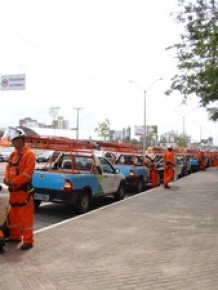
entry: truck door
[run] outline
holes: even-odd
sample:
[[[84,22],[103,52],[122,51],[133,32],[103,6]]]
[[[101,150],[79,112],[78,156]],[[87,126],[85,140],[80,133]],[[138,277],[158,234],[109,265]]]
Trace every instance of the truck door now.
[[[118,177],[114,168],[105,158],[100,157],[99,159],[101,164],[102,172],[103,176],[101,185],[103,190],[104,194],[115,193],[119,185],[118,182],[119,182]]]

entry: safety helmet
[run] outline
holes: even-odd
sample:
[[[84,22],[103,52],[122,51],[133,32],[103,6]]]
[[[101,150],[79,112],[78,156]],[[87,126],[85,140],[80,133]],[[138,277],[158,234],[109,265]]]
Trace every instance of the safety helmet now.
[[[167,149],[173,149],[173,144],[169,144],[167,147]]]
[[[2,137],[2,139],[7,139],[11,141],[15,139],[20,137],[24,137],[26,135],[24,131],[20,128],[10,127],[8,127],[5,131]]]

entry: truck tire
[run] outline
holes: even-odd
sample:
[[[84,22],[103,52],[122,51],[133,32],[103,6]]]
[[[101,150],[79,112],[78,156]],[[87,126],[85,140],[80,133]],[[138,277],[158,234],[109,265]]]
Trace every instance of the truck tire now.
[[[38,209],[41,203],[41,201],[39,200],[34,200],[34,203],[35,209]]]
[[[141,177],[138,181],[136,189],[136,192],[139,193],[143,191],[143,181]]]
[[[118,201],[124,199],[125,195],[125,185],[122,181],[122,184],[121,182],[117,191],[114,196],[115,200]]]
[[[77,209],[80,214],[82,214],[88,211],[90,206],[90,197],[88,193],[85,192],[81,194],[78,200],[77,205]]]

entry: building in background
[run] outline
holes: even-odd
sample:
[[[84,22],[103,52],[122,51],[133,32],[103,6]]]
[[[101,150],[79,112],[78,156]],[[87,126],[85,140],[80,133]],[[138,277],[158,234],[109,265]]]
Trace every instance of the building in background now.
[[[125,128],[121,129],[123,130],[110,130],[110,135],[109,139],[112,141],[129,141],[131,138],[131,128],[129,127]]]
[[[53,120],[52,124],[54,129],[69,129],[69,122],[62,117],[63,116],[58,116],[56,120]]]
[[[52,121],[52,124],[46,125],[48,124],[41,123],[36,120],[31,118],[32,117],[26,117],[22,119],[19,120],[19,126],[22,127],[39,128],[45,128],[62,129],[69,129],[69,124],[68,120],[65,120],[64,117],[60,116],[57,119]]]

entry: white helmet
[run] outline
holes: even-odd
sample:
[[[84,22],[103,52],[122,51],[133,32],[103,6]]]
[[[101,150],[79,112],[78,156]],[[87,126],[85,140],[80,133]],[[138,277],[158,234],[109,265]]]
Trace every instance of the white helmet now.
[[[173,149],[173,144],[170,144],[166,147],[169,149]]]
[[[7,139],[11,141],[14,139],[21,137],[24,137],[26,135],[24,131],[22,129],[13,127],[8,127],[5,131],[3,137],[2,135],[2,139]]]

